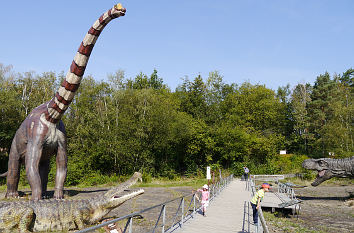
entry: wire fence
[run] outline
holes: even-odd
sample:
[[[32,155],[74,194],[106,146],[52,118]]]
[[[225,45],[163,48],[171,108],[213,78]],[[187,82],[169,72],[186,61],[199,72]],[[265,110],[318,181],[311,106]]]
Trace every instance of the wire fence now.
[[[186,195],[165,202],[118,218],[113,219],[91,227],[78,231],[78,233],[91,232],[95,231],[103,227],[106,227],[114,225],[119,222],[123,222],[124,228],[119,230],[124,233],[143,232],[150,232],[154,233],[160,232],[162,233],[173,232],[179,228],[182,228],[184,223],[195,216],[200,210],[201,206],[197,192],[192,194]],[[233,175],[221,179],[216,183],[211,185],[209,189],[210,191],[210,202],[212,202],[220,193],[233,179]],[[158,212],[153,224],[148,224],[148,226],[141,227],[141,221],[140,217],[145,213],[151,211]],[[118,232],[117,230],[110,232]],[[170,211],[167,211],[168,207]]]

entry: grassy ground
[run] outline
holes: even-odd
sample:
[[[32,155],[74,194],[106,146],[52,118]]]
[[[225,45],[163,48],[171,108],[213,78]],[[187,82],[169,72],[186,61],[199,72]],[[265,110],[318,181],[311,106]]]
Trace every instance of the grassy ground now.
[[[276,212],[272,213],[264,211],[263,212],[264,216],[267,222],[268,227],[272,229],[272,232],[279,232],[300,233],[305,233],[303,232],[310,233],[324,233],[328,232],[326,230],[322,230],[316,229],[317,230],[312,230],[306,227],[304,221],[302,220],[292,221],[294,220],[290,219],[288,215],[284,215],[283,213]]]

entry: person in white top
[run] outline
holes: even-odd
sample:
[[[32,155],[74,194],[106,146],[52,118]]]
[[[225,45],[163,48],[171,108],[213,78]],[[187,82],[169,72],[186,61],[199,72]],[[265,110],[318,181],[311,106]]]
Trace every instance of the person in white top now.
[[[244,171],[244,178],[247,182],[248,179],[248,176],[249,170],[246,166],[243,167]]]

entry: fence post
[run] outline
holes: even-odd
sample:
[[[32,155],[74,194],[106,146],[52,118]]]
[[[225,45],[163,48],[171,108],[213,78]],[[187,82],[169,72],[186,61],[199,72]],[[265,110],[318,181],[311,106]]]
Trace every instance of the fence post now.
[[[269,229],[268,228],[265,220],[264,217],[261,206],[258,210],[259,211],[259,215],[260,221],[262,225],[263,230],[265,233],[269,233]]]
[[[181,212],[182,217],[181,215],[181,229],[183,227],[184,215],[184,197],[182,197],[182,201]]]
[[[128,232],[131,233],[132,233],[132,222],[133,218],[131,216],[128,221],[129,221],[129,228]]]
[[[193,207],[194,205],[193,210],[193,216],[195,216],[196,212],[196,203],[195,198],[196,194],[194,194],[193,197]]]
[[[163,205],[163,212],[162,227],[162,231],[160,232],[164,233],[165,231],[165,207],[167,206]]]

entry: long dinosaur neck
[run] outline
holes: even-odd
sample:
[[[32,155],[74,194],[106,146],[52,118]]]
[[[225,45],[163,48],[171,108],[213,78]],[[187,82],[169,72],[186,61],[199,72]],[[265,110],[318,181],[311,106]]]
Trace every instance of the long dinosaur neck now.
[[[112,19],[125,15],[125,9],[119,4],[110,9],[106,12],[97,20],[95,22],[89,30],[83,40],[73,60],[69,70],[54,97],[49,101],[47,105],[47,109],[45,115],[46,120],[53,123],[57,123],[65,112],[73,99],[83,77],[85,70],[87,64],[91,53],[97,39],[104,28]]]

